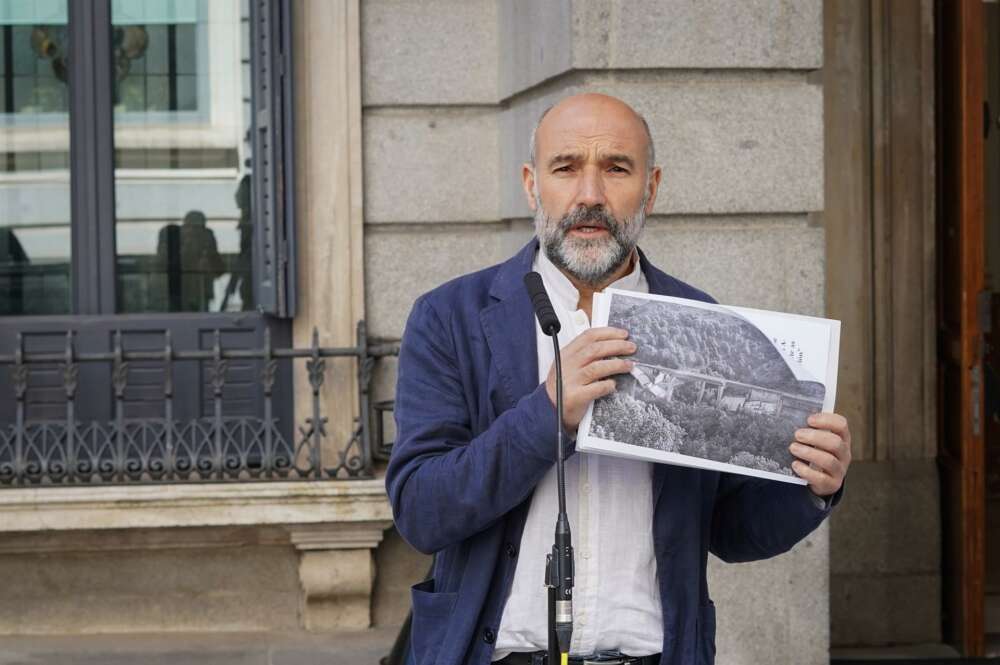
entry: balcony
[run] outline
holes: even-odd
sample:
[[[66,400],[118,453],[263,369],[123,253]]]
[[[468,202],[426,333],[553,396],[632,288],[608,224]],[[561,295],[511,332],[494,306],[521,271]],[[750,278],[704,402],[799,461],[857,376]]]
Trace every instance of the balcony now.
[[[372,479],[374,457],[387,455],[381,420],[373,427],[374,417],[383,418],[387,405],[373,405],[369,397],[372,371],[378,359],[398,353],[398,345],[392,341],[367,339],[363,322],[358,325],[356,346],[344,348],[321,347],[314,329],[310,348],[273,348],[266,329],[262,348],[223,349],[222,332],[216,328],[211,350],[175,349],[167,329],[162,350],[125,351],[120,330],[116,332],[111,352],[77,353],[73,330],[66,331],[62,353],[25,353],[20,332],[14,354],[0,355],[0,370],[8,369],[14,401],[14,422],[0,422],[0,488],[113,484]],[[325,380],[328,359],[355,359],[359,412],[350,439],[337,449],[329,440],[320,396]],[[296,428],[283,425],[276,416],[275,385],[279,362],[303,361],[311,391],[308,415]],[[197,362],[211,389],[207,416],[177,417],[175,400],[178,388],[174,371],[177,363]],[[241,361],[245,391],[247,370],[251,369],[262,406],[260,413],[227,414],[223,397],[233,361]],[[47,389],[61,393],[63,418],[32,419],[27,398],[34,376],[58,377],[58,386],[50,382]],[[77,402],[81,391],[111,391],[113,418],[105,421],[78,418]],[[161,416],[129,417],[129,380],[154,374],[161,379],[158,387],[143,379],[144,407],[148,412],[150,399],[160,402]],[[88,363],[108,366],[111,386],[80,385],[80,367]],[[144,364],[142,373],[132,371],[135,364]],[[53,411],[50,399],[46,411]]]

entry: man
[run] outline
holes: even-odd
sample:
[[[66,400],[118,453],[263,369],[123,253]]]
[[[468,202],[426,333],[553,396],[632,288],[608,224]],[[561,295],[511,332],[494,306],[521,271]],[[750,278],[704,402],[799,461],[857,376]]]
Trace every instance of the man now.
[[[400,352],[396,407],[397,441],[386,479],[398,530],[417,550],[436,554],[432,578],[414,587],[410,663],[443,665],[541,662],[538,653],[546,648],[546,592],[543,585],[544,556],[551,546],[555,517],[556,410],[551,346],[541,335],[521,279],[532,268],[541,272],[563,326],[564,430],[572,438],[590,401],[614,391],[614,376],[632,368],[627,356],[636,350],[623,329],[588,327],[593,294],[608,286],[703,300],[710,297],[654,268],[636,246],[646,215],[652,211],[661,177],[647,123],[622,101],[602,95],[588,94],[566,98],[543,115],[533,135],[531,161],[522,168],[523,187],[535,216],[537,239],[506,263],[452,281],[417,299],[407,324]],[[576,453],[567,461],[567,497],[577,559],[572,656],[617,652],[631,657],[625,662],[671,665],[714,662],[715,617],[704,574],[709,550],[726,561],[758,560],[786,551],[821,523],[839,494],[850,459],[850,436],[846,421],[836,414],[815,414],[791,445],[795,472],[809,482],[809,487],[701,470]]]

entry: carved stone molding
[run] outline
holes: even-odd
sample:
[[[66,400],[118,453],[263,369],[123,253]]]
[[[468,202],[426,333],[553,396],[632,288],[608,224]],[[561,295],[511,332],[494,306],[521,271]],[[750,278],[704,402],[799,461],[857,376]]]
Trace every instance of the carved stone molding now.
[[[375,574],[373,550],[382,539],[384,530],[391,525],[391,521],[372,521],[343,524],[301,525],[289,528],[291,541],[299,551],[300,613],[302,626],[309,631],[322,631],[369,628],[371,624],[371,598]]]
[[[384,480],[366,481],[273,482],[259,483],[169,485],[159,486],[120,486],[12,489],[0,491],[0,532],[32,532],[145,528],[349,523],[391,520],[391,512],[384,490]]]
[[[374,520],[370,521],[331,524],[297,525],[288,527],[291,541],[299,551],[317,550],[364,549],[374,549],[382,540],[384,530],[392,525],[392,520]]]

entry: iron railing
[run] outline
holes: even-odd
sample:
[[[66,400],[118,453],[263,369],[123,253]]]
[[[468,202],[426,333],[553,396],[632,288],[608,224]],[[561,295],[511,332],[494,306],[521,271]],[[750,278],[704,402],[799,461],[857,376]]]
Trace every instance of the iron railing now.
[[[376,360],[399,353],[396,340],[368,339],[364,322],[358,323],[355,347],[321,347],[314,328],[310,348],[272,348],[269,331],[265,330],[263,348],[222,349],[220,330],[215,329],[212,350],[176,350],[166,330],[162,351],[124,351],[121,331],[115,333],[111,352],[76,353],[73,330],[66,333],[63,352],[25,354],[20,332],[14,354],[0,355],[0,367],[8,366],[15,401],[13,423],[0,423],[0,487],[275,480],[322,480],[373,477],[373,458],[387,453],[381,420],[375,425],[376,442],[372,438],[372,421],[391,409],[391,402],[372,403],[369,393]],[[359,413],[355,415],[353,431],[339,451],[328,445],[327,420],[321,409],[327,357],[356,359]],[[311,392],[309,415],[298,428],[280,427],[275,413],[273,392],[279,359],[304,359]],[[175,417],[174,363],[181,361],[207,362],[211,397],[211,415],[180,420]],[[125,398],[130,362],[162,363],[162,417],[126,418]],[[111,363],[112,417],[109,421],[82,420],[77,417],[78,376],[81,363]],[[257,382],[262,393],[262,413],[251,415],[225,415],[223,397],[230,360],[257,360]],[[29,419],[26,399],[33,366],[58,366],[66,406],[62,419]],[[334,460],[323,459],[332,449]]]

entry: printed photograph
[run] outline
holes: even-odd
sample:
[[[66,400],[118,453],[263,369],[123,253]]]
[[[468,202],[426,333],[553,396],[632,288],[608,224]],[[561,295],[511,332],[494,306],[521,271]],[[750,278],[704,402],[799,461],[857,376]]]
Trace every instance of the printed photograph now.
[[[596,324],[625,328],[637,346],[632,373],[617,377],[617,392],[596,401],[582,426],[578,449],[704,466],[801,483],[790,467],[794,458],[788,450],[796,429],[805,425],[808,415],[823,410],[827,392],[822,369],[829,364],[830,335],[815,339],[819,319],[774,313],[767,332],[758,325],[769,314],[754,309],[755,323],[734,308],[615,291],[609,294]],[[807,326],[796,325],[796,318],[809,319]],[[662,455],[644,454],[652,450]]]

